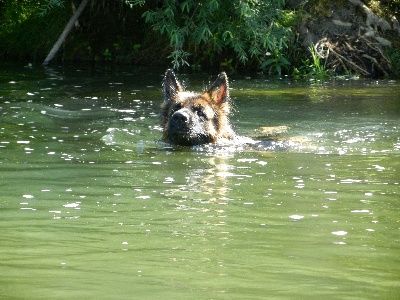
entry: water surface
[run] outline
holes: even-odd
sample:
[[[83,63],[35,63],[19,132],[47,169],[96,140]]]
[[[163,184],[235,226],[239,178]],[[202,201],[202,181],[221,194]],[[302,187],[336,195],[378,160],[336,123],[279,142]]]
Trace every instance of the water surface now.
[[[272,149],[267,147],[222,147],[186,149],[170,149],[157,142],[161,136],[158,121],[163,70],[125,69],[56,68],[52,69],[3,67],[0,72],[0,230],[0,298],[9,299],[188,299],[397,299],[400,295],[399,217],[400,147],[399,124],[400,116],[399,81],[333,80],[328,82],[281,80],[232,76],[230,84],[235,111],[231,119],[238,134],[259,138],[259,126],[290,126],[279,138],[296,141],[293,147]],[[196,90],[204,88],[217,74],[177,74],[188,86]]]

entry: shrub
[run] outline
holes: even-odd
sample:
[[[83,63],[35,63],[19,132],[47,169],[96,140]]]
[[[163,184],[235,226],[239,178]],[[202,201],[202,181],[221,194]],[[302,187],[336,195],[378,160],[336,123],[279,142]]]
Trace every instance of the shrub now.
[[[264,70],[280,73],[282,68],[286,68],[289,64],[284,55],[291,32],[290,28],[281,25],[284,15],[284,0],[271,1],[249,0],[245,1],[237,0],[213,0],[197,1],[187,0],[183,1],[175,0],[156,1],[136,0],[125,0],[133,6],[141,5],[147,7],[143,16],[145,20],[152,28],[169,39],[170,55],[174,67],[178,68],[185,65],[202,63],[221,64],[233,58],[236,62],[236,66],[254,64]]]

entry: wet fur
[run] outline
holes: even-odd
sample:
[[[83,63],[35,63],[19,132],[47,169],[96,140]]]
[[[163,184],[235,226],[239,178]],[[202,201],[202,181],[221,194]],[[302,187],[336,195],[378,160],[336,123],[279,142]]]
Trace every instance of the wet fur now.
[[[166,71],[163,82],[163,102],[161,106],[161,125],[163,129],[163,141],[177,145],[189,146],[200,145],[210,143],[217,143],[222,139],[226,139],[231,140],[236,136],[229,121],[230,108],[229,89],[228,79],[225,73],[221,71],[216,80],[206,91],[199,93],[185,91],[185,89],[177,79],[173,71],[170,69]]]

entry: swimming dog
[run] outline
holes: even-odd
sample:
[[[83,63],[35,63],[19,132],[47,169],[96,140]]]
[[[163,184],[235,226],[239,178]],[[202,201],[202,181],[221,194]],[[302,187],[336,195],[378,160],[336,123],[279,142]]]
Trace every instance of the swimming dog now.
[[[177,79],[173,71],[169,68],[165,74],[163,82],[163,102],[161,106],[161,126],[163,130],[163,140],[174,145],[191,146],[213,143],[216,144],[222,139],[231,140],[236,137],[229,120],[229,116],[231,109],[228,79],[225,72],[221,72],[213,84],[206,90],[199,93],[186,91],[182,85]]]

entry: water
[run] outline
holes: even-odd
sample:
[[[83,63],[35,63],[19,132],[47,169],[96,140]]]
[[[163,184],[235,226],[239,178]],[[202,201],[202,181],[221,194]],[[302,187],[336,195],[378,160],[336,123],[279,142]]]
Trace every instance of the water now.
[[[0,229],[0,298],[5,299],[259,299],[398,299],[400,295],[399,217],[400,147],[399,125],[400,115],[400,81],[337,80],[324,83],[231,77],[231,95],[237,107],[232,119],[238,134],[258,138],[260,134],[254,130],[261,126],[290,126],[280,137],[294,142],[293,146],[283,150],[264,147],[169,149],[156,141],[162,136],[157,123],[163,70],[123,69],[52,69],[3,67],[0,73]],[[199,90],[215,78],[204,74],[179,74],[194,89]]]

